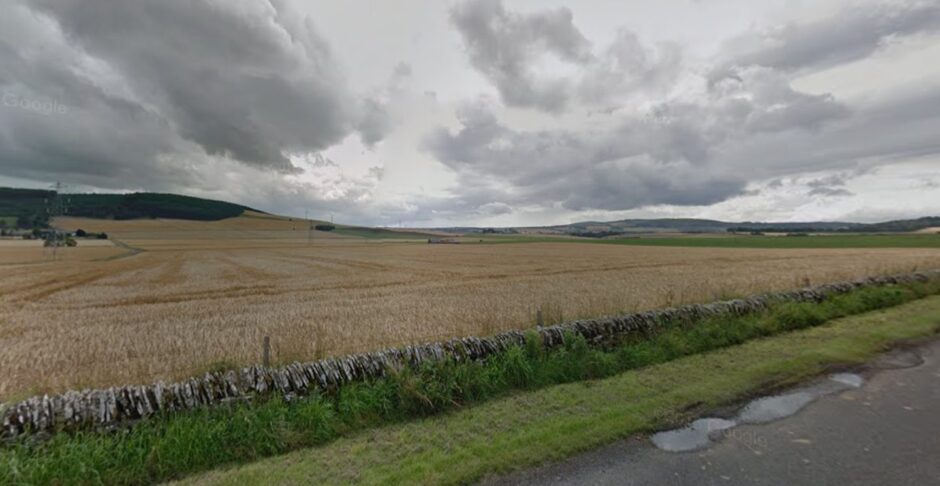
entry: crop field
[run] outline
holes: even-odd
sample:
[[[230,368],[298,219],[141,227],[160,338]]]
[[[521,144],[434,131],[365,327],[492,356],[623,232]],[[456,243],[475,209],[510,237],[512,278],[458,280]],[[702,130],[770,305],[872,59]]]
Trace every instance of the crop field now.
[[[49,263],[54,260],[61,265],[79,261],[95,261],[118,257],[127,252],[105,240],[81,240],[76,248],[59,249],[54,254],[52,248],[43,248],[43,242],[38,240],[0,239],[0,271],[3,271],[4,267],[11,265]]]
[[[17,263],[17,248],[0,246],[0,370],[0,402],[40,392],[177,379],[214,368],[259,362],[263,336],[271,336],[273,361],[313,360],[327,356],[458,336],[491,334],[506,329],[534,326],[536,310],[541,307],[546,323],[704,301],[870,275],[940,267],[940,252],[931,248],[809,249],[684,248],[551,242],[492,245],[434,245],[401,239],[361,238],[318,232],[310,239],[304,223],[261,215],[213,222],[159,220],[115,221],[63,219],[59,226],[108,232],[118,246],[83,249],[110,253],[93,258],[76,257],[83,248],[66,249],[64,260]]]

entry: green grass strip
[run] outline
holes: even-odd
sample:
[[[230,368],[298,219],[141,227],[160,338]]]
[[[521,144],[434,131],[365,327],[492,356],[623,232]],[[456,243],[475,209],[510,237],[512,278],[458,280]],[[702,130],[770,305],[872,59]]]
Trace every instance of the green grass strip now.
[[[695,324],[674,325],[660,332],[602,349],[590,348],[583,339],[568,335],[566,347],[546,352],[532,332],[528,344],[482,362],[462,363],[450,362],[433,363],[373,381],[348,385],[337,390],[288,403],[280,399],[167,415],[112,434],[89,432],[57,435],[39,444],[26,440],[0,450],[0,483],[75,483],[139,484],[164,480],[234,462],[244,462],[334,440],[362,430],[457,409],[499,398],[521,389],[544,389],[552,385],[600,378],[754,340],[814,326],[841,317],[894,306],[940,292],[940,282],[925,284],[866,288],[817,303],[783,303],[762,314],[709,320]],[[464,432],[487,433],[494,424],[515,428],[514,421],[549,413],[552,417],[579,416],[584,409],[577,402],[559,401],[528,408],[523,415],[485,416],[473,415],[491,405],[473,406],[448,417],[476,416],[479,423],[456,428],[457,437]],[[417,463],[393,466],[382,479],[407,481],[414,479],[437,481],[434,463],[422,460]],[[675,410],[672,387],[689,387],[680,379],[661,385],[660,411]],[[487,451],[446,446],[438,451],[446,463],[449,450],[458,462]],[[532,434],[505,440],[553,442],[552,431],[539,429]],[[581,419],[562,428],[593,427],[593,415]],[[644,407],[629,394],[619,394],[623,407]],[[453,478],[472,479],[486,468],[458,474]],[[761,371],[763,363],[744,363],[745,371]],[[697,398],[697,388],[684,398],[710,401],[708,393]],[[648,427],[649,421],[636,419],[635,427]],[[620,420],[632,423],[633,415],[620,415]],[[520,463],[541,457],[541,451]],[[428,443],[416,440],[419,451]],[[510,400],[527,400],[526,393]],[[511,447],[499,454],[514,455]],[[350,479],[339,473],[337,481]],[[374,464],[380,474],[381,461]]]
[[[933,335],[940,330],[940,297],[931,297],[894,308],[836,320],[826,325],[689,357],[600,380],[567,384],[519,394],[441,416],[359,433],[324,446],[302,450],[246,465],[190,478],[183,484],[459,484],[475,481],[488,474],[503,473],[560,458],[626,437],[688,420],[698,411],[733,402],[756,391],[800,381],[825,371],[829,366],[862,364],[893,344],[910,339]]]

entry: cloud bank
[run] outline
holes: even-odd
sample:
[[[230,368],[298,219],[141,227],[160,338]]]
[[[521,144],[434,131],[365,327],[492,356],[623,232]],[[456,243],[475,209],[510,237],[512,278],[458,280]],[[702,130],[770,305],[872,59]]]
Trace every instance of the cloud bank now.
[[[749,182],[808,172],[852,169],[891,162],[903,157],[937,155],[940,145],[932,134],[940,130],[940,84],[924,85],[917,90],[897,93],[876,102],[849,105],[830,93],[809,93],[793,86],[798,76],[864,58],[889,41],[940,30],[940,6],[926,2],[881,4],[799,25],[792,24],[744,34],[729,42],[708,65],[721,67],[704,71],[693,65],[677,67],[681,54],[651,56],[635,34],[621,28],[614,44],[599,54],[593,54],[590,41],[577,29],[567,8],[522,14],[510,12],[498,0],[470,0],[453,9],[452,20],[463,38],[470,63],[494,84],[505,106],[569,114],[592,113],[593,123],[559,123],[559,128],[534,130],[515,129],[499,119],[496,101],[470,101],[457,113],[458,129],[439,128],[427,135],[424,148],[459,174],[463,185],[486,185],[494,199],[517,205],[555,206],[571,210],[625,210],[657,205],[708,205],[746,194]],[[578,68],[569,78],[544,79],[533,74],[537,57],[550,54]],[[640,83],[667,84],[681,77],[696,89],[648,97],[644,106],[632,102]],[[808,196],[847,196],[853,193],[831,182],[809,186]],[[603,115],[589,110],[594,99],[616,106]]]
[[[0,112],[0,152],[4,175],[40,179],[63,179],[105,188],[173,189],[216,185],[204,180],[219,175],[206,169],[296,175],[304,170],[291,160],[292,156],[317,153],[356,133],[369,147],[381,141],[391,126],[383,102],[349,92],[337,60],[309,17],[302,16],[285,3],[173,0],[156,2],[62,1],[13,3],[0,20],[0,84],[7,99],[51,100],[67,108],[67,112],[47,115],[12,109]]]
[[[508,0],[464,0],[448,7],[435,1],[421,7],[421,27],[397,34],[373,33],[352,16],[336,16],[334,5],[278,0],[132,0],[12,0],[0,18],[0,177],[45,186],[54,181],[101,190],[153,190],[229,199],[272,211],[301,215],[306,208],[356,223],[467,224],[482,222],[541,223],[613,216],[656,208],[679,215],[687,207],[701,214],[753,199],[760,208],[762,194],[785,189],[804,199],[840,204],[846,214],[859,214],[875,190],[854,183],[882,169],[917,162],[922,182],[896,196],[937,194],[940,160],[940,70],[903,60],[907,54],[928,52],[940,37],[940,4],[917,0],[850,2],[851,9],[796,13],[787,21],[754,17],[746,30],[715,33],[715,51],[705,54],[678,41],[637,30],[644,20],[603,7],[603,17],[624,17],[621,27],[603,30],[579,16],[602,8],[575,2],[566,7],[523,9]],[[340,43],[326,34],[338,28],[363,32]],[[863,80],[841,72],[867,65],[875,75]],[[843,85],[855,85],[854,96],[846,96]],[[777,188],[772,181],[796,181]]]

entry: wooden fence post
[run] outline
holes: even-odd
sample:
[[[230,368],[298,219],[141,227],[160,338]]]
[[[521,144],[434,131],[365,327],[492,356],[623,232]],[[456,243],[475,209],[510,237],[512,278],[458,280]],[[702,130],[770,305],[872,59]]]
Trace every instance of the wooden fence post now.
[[[263,339],[263,365],[266,367],[270,366],[270,337],[266,335]]]

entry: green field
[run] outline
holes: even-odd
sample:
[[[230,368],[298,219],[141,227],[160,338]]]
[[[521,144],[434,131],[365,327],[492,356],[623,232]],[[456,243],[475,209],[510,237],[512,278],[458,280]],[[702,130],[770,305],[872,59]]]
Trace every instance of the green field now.
[[[433,235],[423,233],[408,231],[397,231],[388,229],[337,225],[333,233],[348,236],[358,237],[370,239],[413,239],[426,240]]]
[[[920,234],[889,235],[871,234],[869,235],[819,235],[794,237],[782,236],[738,236],[641,238],[601,240],[602,243],[629,245],[676,246],[739,248],[879,248],[886,247],[909,248],[915,247],[940,248],[940,235]]]
[[[644,246],[739,248],[795,249],[800,248],[940,248],[940,235],[934,234],[858,234],[840,235],[779,236],[690,235],[686,236],[618,238],[609,238],[605,239],[518,235],[508,236],[466,236],[470,242],[480,240],[484,243],[568,242]]]

